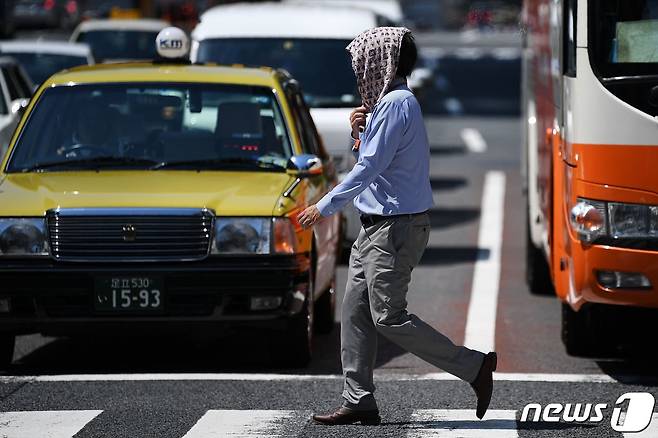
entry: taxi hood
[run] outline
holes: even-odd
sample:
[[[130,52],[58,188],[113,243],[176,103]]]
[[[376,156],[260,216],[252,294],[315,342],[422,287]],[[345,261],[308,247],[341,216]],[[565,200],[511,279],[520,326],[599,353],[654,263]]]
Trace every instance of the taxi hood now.
[[[0,216],[41,217],[47,210],[57,208],[148,207],[175,208],[207,208],[222,216],[271,216],[278,200],[291,180],[287,173],[216,171],[118,171],[52,172],[0,175]]]

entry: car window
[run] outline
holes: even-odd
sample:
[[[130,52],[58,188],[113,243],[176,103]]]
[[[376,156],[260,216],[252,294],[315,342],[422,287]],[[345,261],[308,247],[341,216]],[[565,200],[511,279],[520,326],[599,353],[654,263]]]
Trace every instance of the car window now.
[[[23,93],[22,92],[17,79],[15,73],[10,66],[2,68],[9,94],[9,97],[11,101],[21,98]]]
[[[88,62],[86,57],[82,56],[44,53],[25,52],[21,53],[15,52],[10,54],[15,59],[21,64],[31,79],[35,84],[39,84],[43,82],[56,72],[73,67],[81,65],[86,65]]]
[[[224,160],[226,165],[242,164],[246,167],[262,166],[265,162],[283,169],[292,151],[284,120],[275,96],[269,88],[233,85],[148,83],[144,84],[102,84],[49,88],[43,93],[22,132],[8,167],[8,171],[23,171],[45,163],[78,162],[82,159],[106,158],[110,157],[145,161],[141,163],[107,163],[117,168],[134,167],[148,168],[154,163],[167,163],[199,161],[198,167],[210,166],[216,169],[218,160]],[[81,164],[73,164],[78,170]]]
[[[6,101],[5,94],[2,83],[5,82],[5,77],[3,73],[1,76],[0,74],[0,115],[7,115],[9,112],[9,102]]]
[[[156,48],[154,42],[159,31],[99,30],[94,30],[81,33],[78,38],[78,42],[85,42],[91,47],[92,53],[95,59],[99,63],[107,59],[130,60],[134,59],[139,60],[146,60],[155,59],[156,55]]]
[[[302,129],[302,135],[304,138],[309,153],[320,156],[319,137],[314,123],[310,115],[309,110],[303,98],[301,93],[297,92],[294,95],[295,103],[299,112]]]
[[[23,68],[19,66],[14,66],[13,69],[14,73],[18,86],[22,98],[27,98],[31,97],[32,93],[32,85],[29,81],[27,74]]]

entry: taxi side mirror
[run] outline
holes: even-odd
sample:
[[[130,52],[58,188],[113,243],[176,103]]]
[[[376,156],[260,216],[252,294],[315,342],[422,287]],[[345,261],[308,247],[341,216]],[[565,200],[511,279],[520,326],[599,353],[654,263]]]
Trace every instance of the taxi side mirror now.
[[[286,166],[287,173],[298,178],[305,178],[323,174],[323,165],[320,158],[311,154],[302,154],[290,157]]]

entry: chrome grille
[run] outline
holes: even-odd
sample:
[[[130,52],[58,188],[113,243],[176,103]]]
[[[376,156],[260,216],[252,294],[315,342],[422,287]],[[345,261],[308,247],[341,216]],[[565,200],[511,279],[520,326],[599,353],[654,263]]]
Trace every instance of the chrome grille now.
[[[48,212],[47,219],[52,256],[61,261],[105,261],[112,262],[131,261],[189,261],[202,259],[209,255],[214,217],[212,212],[202,209],[59,209]]]

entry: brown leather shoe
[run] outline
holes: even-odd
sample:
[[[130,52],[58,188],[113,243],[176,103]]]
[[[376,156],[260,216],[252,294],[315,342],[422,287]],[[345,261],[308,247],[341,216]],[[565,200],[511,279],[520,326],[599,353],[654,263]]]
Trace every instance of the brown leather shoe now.
[[[317,423],[325,425],[349,425],[359,423],[362,425],[379,425],[381,421],[378,410],[355,410],[344,407],[342,407],[333,413],[326,415],[313,415],[313,420]]]
[[[493,389],[493,373],[496,369],[497,365],[497,354],[494,352],[490,352],[485,357],[479,372],[475,380],[471,384],[477,396],[477,402],[476,415],[479,419],[483,418],[489,406],[491,400]]]

